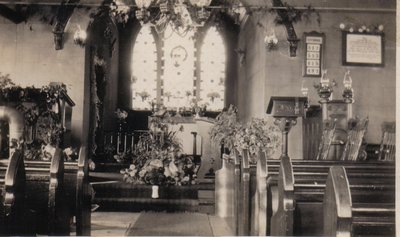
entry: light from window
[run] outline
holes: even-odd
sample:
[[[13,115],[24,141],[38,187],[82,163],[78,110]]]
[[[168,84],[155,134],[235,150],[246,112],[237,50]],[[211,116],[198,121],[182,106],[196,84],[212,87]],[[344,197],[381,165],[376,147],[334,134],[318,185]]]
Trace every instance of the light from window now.
[[[132,98],[132,108],[136,110],[147,110],[151,109],[151,103],[157,99],[157,50],[154,38],[152,34],[150,26],[144,26],[140,31],[135,42],[133,51],[132,74],[131,82]]]
[[[157,57],[157,49],[154,37],[149,26],[143,26],[139,33],[135,43],[133,51],[132,74],[132,108],[135,110],[148,110],[152,108],[151,103],[161,103],[170,110],[175,110],[179,108],[189,108],[194,105],[194,102],[201,106],[207,105],[207,111],[221,111],[225,104],[225,82],[226,52],[223,40],[216,27],[210,27],[207,31],[201,46],[196,50],[194,30],[183,33],[176,31],[169,25],[161,37],[161,58]],[[199,62],[196,51],[200,50]],[[160,68],[160,72],[156,71]]]
[[[199,94],[200,102],[207,105],[207,110],[214,111],[220,111],[224,107],[225,85],[225,71],[226,59],[225,48],[223,40],[221,36],[215,27],[210,27],[204,39],[203,45],[201,47],[201,58],[200,62],[201,66],[200,79],[201,77],[200,86],[200,90]]]
[[[194,36],[194,31],[188,31],[185,35],[178,34],[169,24],[164,34],[163,57],[163,74],[161,78],[163,82],[163,104],[169,109],[176,110],[177,108],[190,107],[190,103],[193,97],[195,63],[195,47],[193,38]]]

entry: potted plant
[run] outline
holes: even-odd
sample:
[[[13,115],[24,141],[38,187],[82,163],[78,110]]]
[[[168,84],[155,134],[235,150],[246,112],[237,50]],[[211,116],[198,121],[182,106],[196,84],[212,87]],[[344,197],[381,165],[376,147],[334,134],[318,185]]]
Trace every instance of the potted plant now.
[[[237,110],[235,106],[231,105],[228,109],[224,109],[216,118],[214,126],[210,129],[210,136],[212,141],[217,143],[217,144],[221,145],[223,153],[229,153],[233,150],[235,141],[235,135],[241,126],[241,125],[238,121],[237,114]]]
[[[254,163],[257,162],[257,155],[260,150],[264,150],[267,154],[268,157],[272,157],[279,148],[281,144],[281,134],[279,128],[274,124],[273,119],[269,117],[270,118],[253,118],[245,125],[240,127],[240,128],[235,135],[234,145],[240,152],[244,149],[248,149],[250,156],[250,161]]]

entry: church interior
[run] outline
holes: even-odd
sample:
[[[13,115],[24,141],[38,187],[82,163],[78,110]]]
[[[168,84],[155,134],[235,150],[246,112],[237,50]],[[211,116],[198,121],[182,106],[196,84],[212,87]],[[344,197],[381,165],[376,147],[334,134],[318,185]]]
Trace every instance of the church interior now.
[[[396,39],[400,37],[396,30],[396,0],[137,0],[0,0],[0,235],[11,236],[254,236],[396,236]]]

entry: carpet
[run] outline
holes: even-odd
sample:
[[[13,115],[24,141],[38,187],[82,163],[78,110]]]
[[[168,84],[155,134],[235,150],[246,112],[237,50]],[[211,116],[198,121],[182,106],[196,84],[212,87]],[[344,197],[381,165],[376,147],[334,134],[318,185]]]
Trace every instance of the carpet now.
[[[136,222],[131,224],[127,230],[126,233],[127,236],[212,236],[213,234],[207,214],[185,212],[177,213],[155,212],[143,212],[139,217]]]

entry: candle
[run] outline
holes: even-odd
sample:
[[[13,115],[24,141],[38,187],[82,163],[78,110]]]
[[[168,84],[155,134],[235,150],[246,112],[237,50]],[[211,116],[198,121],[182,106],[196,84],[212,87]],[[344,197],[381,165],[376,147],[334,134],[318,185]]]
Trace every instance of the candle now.
[[[127,136],[128,135],[124,134],[124,151],[126,154],[127,144]]]
[[[131,154],[134,150],[134,135],[132,132],[131,137]]]
[[[120,134],[118,134],[117,139],[117,154],[119,154],[120,142]]]

